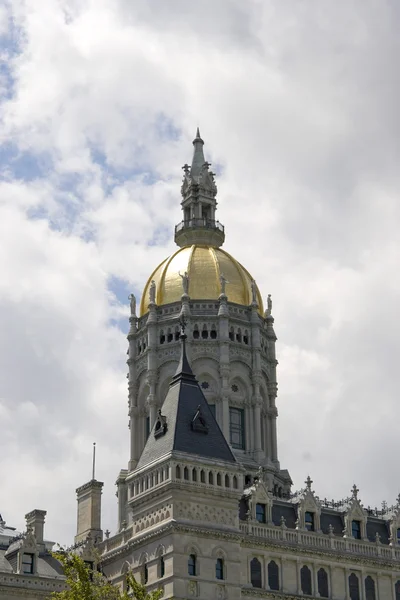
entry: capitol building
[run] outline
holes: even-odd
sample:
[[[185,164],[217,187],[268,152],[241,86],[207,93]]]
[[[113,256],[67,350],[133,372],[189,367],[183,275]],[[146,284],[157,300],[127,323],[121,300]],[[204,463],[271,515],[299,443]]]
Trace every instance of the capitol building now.
[[[363,505],[358,488],[354,484],[347,498],[335,500],[320,499],[309,476],[300,490],[294,491],[289,469],[279,461],[276,337],[272,297],[263,293],[246,267],[224,249],[225,231],[217,213],[217,188],[214,174],[204,156],[204,143],[197,129],[192,162],[183,166],[181,219],[175,228],[176,251],[157,266],[149,265],[150,274],[139,303],[131,294],[128,341],[128,397],[130,452],[116,467],[118,504],[116,533],[102,532],[101,521],[102,483],[93,479],[77,489],[77,531],[73,548],[89,561],[100,555],[102,570],[112,582],[123,590],[128,570],[150,590],[162,588],[165,599],[236,600],[248,597],[266,599],[329,598],[333,600],[400,600],[400,500],[377,511]],[[64,587],[61,569],[49,552],[51,545],[44,537],[45,510],[34,510],[27,515],[27,531],[19,534],[0,519],[0,598],[42,598]]]

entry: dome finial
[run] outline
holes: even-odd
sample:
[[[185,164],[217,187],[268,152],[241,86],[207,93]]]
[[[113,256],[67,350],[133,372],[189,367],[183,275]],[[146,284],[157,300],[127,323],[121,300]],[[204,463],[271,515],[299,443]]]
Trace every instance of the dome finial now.
[[[191,177],[198,177],[200,174],[203,166],[205,162],[205,159],[203,150],[204,142],[200,135],[199,127],[197,127],[196,136],[194,140],[193,139],[194,150],[191,169]]]

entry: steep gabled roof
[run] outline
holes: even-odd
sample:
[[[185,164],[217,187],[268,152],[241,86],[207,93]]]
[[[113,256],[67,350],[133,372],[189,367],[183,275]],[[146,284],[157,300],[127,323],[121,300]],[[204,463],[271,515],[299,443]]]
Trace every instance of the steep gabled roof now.
[[[186,354],[185,343],[186,336],[181,336],[182,345],[181,358],[175,375],[172,380],[166,397],[138,463],[137,468],[141,468],[175,451],[189,455],[233,463],[237,462],[220,428],[213,415],[189,364]]]

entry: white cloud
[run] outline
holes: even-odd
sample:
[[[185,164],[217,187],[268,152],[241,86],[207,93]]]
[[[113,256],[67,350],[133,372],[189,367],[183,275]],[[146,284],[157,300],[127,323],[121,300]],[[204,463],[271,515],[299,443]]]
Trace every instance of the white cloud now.
[[[68,543],[74,532],[74,489],[90,475],[91,442],[98,440],[99,476],[105,478],[105,527],[114,528],[115,506],[112,484],[120,468],[126,466],[128,447],[124,335],[113,323],[125,311],[108,287],[116,276],[138,291],[155,266],[173,249],[172,225],[179,220],[180,165],[190,160],[190,140],[197,123],[201,128],[208,158],[221,167],[218,215],[227,230],[226,247],[254,274],[264,294],[272,293],[279,346],[279,435],[282,466],[289,468],[298,488],[310,470],[318,494],[339,497],[356,481],[367,504],[396,498],[397,414],[396,358],[400,352],[397,308],[399,303],[398,176],[399,134],[398,7],[377,1],[340,3],[250,2],[157,3],[135,2],[45,0],[35,4],[20,0],[12,5],[19,54],[8,53],[13,93],[2,105],[1,139],[16,148],[20,166],[17,178],[15,153],[1,170],[5,179],[0,188],[0,314],[2,333],[0,340],[0,412],[5,430],[2,440],[4,503],[1,514],[20,527],[22,514],[35,507],[48,509],[49,534]],[[26,154],[36,159],[41,172],[21,182]],[[60,508],[69,520],[60,524],[57,518]]]

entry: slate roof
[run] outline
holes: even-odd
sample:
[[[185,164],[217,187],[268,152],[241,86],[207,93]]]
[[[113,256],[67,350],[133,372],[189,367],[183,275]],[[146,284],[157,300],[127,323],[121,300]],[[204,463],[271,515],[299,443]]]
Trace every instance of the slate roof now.
[[[137,465],[137,470],[173,452],[185,453],[189,455],[233,463],[237,462],[221,430],[212,413],[187,359],[185,345],[185,336],[181,336],[182,345],[181,358],[176,373],[171,382],[168,392],[161,409],[159,419],[165,422],[166,428],[165,433],[156,436],[157,420],[148,438],[144,449]],[[201,426],[204,420],[205,427]]]

